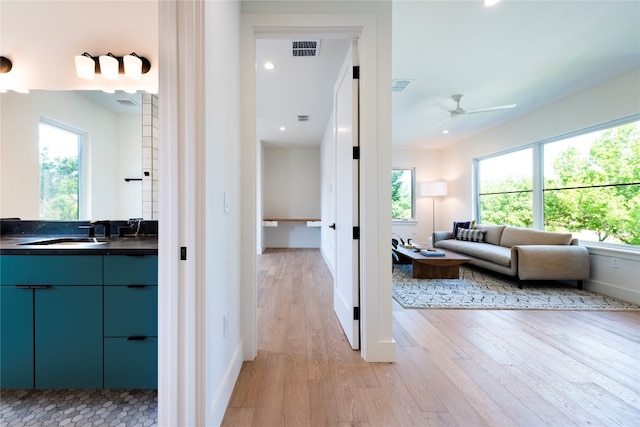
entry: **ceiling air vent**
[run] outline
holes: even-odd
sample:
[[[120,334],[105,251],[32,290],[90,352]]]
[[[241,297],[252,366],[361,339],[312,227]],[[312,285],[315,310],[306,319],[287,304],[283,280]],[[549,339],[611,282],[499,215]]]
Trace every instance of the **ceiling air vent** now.
[[[298,122],[305,122],[309,121],[309,116],[307,115],[298,115],[297,118],[298,118]]]
[[[319,53],[320,40],[307,40],[305,41],[292,41],[292,50],[291,52],[293,57],[318,57]]]
[[[132,100],[130,99],[116,99],[116,103],[117,101],[120,105],[128,107],[134,107],[138,105]]]
[[[392,80],[392,92],[399,93],[404,92],[406,89],[413,81],[412,79],[396,79]]]

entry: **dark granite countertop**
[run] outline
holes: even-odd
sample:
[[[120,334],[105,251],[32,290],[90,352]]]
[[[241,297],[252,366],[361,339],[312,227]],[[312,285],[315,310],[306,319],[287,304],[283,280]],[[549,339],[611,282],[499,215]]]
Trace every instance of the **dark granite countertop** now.
[[[0,240],[0,255],[158,255],[158,236],[118,237],[113,236],[109,238],[97,237],[98,241],[106,242],[98,245],[86,244],[78,246],[27,244],[31,242],[69,238],[85,239],[87,235],[40,235],[1,235]]]

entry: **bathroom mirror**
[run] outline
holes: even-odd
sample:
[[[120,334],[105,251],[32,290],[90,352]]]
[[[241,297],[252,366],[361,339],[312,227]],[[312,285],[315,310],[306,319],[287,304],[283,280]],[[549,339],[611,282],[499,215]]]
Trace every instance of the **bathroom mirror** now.
[[[67,154],[57,156],[54,149],[42,149],[40,136],[47,133],[40,130],[42,126],[54,128],[78,136],[77,167],[78,196],[77,211],[78,219],[121,219],[134,218],[157,219],[157,179],[158,117],[157,96],[144,93],[130,94],[119,91],[112,95],[99,91],[60,91],[42,90],[23,94],[12,92],[0,94],[0,218],[17,217],[24,219],[55,219],[44,217],[40,194],[45,192],[46,182],[40,180],[41,170],[51,166],[41,158],[66,158]],[[52,137],[54,146],[59,143]]]

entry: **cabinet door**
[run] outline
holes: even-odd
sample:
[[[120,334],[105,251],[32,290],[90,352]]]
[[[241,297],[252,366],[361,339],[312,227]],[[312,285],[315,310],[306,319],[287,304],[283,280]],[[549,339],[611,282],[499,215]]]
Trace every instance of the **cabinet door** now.
[[[0,286],[0,388],[34,388],[34,374],[33,370],[34,358],[33,305],[33,289],[23,289],[12,286]]]
[[[125,338],[105,338],[105,380],[104,384],[105,388],[144,389],[157,389],[157,338],[147,338],[140,340],[133,340]]]
[[[35,387],[39,389],[54,388],[103,388],[103,302],[101,286],[79,286],[53,286],[43,290],[38,289],[34,291],[35,313]]]

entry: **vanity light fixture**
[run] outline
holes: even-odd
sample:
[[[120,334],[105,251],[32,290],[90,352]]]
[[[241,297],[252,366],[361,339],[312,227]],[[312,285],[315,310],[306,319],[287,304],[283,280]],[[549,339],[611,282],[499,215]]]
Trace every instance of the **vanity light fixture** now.
[[[12,62],[7,58],[3,56],[0,56],[0,73],[8,73],[12,68]]]
[[[75,60],[76,72],[78,76],[83,79],[92,80],[95,78],[96,67],[96,63],[94,59],[91,55],[86,52],[81,55],[76,55]]]
[[[130,54],[123,57],[125,75],[130,78],[137,80],[141,79],[143,62],[141,58],[134,52]]]
[[[141,79],[141,75],[146,73],[150,70],[151,66],[150,62],[146,58],[139,56],[134,52],[129,55],[122,57],[115,56],[111,53],[97,57],[92,56],[86,52],[81,55],[75,56],[76,72],[79,77],[85,79],[93,79],[96,73],[101,74],[106,78],[112,80],[116,80],[119,74],[124,74],[129,78],[137,80]]]
[[[119,62],[117,58],[113,54],[109,52],[108,54],[99,56],[99,60],[100,68],[102,76],[110,80],[115,80],[118,78],[119,70]]]

